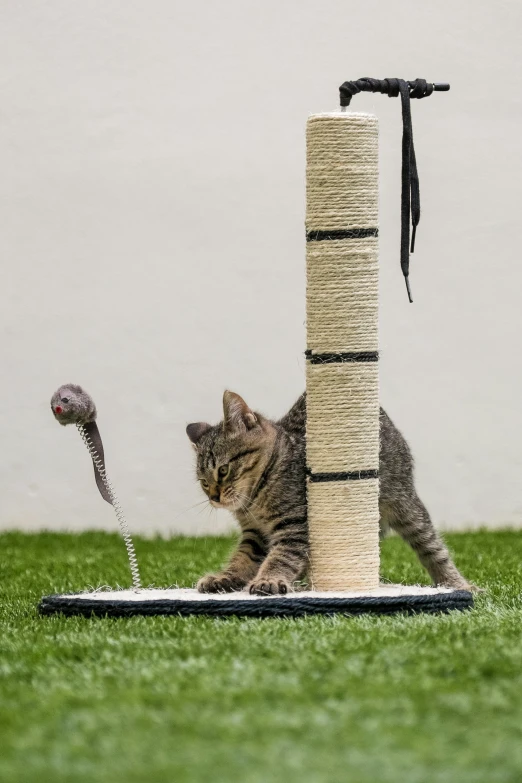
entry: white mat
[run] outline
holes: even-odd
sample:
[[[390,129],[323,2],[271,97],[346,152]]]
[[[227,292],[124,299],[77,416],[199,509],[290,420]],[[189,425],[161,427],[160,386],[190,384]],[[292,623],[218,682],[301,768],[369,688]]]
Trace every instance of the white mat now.
[[[333,598],[390,597],[423,596],[446,594],[454,592],[452,588],[397,585],[383,585],[373,590],[350,591],[338,592],[302,591],[292,592],[285,595],[272,595],[262,596],[252,595],[245,591],[237,591],[229,593],[201,593],[194,589],[187,588],[167,589],[143,589],[139,591],[127,590],[113,590],[101,589],[96,591],[81,593],[74,596],[75,599],[125,601],[179,600],[188,601],[217,601],[221,602],[242,600],[249,601],[254,601],[270,599],[290,600],[294,598],[304,599]],[[73,596],[63,594],[60,598],[70,598]]]

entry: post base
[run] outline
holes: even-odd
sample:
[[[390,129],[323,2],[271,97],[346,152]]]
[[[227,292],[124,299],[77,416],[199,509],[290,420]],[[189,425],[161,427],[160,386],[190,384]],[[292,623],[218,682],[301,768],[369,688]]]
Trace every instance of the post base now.
[[[168,615],[187,616],[192,615],[258,617],[295,617],[314,614],[328,615],[338,613],[347,615],[408,613],[446,613],[452,610],[463,610],[473,607],[473,596],[469,591],[417,586],[384,585],[373,590],[364,591],[338,592],[302,591],[279,596],[253,596],[246,592],[238,592],[219,594],[203,594],[194,589],[183,588],[173,589],[144,589],[137,592],[130,590],[98,591],[75,594],[50,595],[42,598],[38,608],[42,615],[60,613],[66,615],[125,617],[140,615]]]

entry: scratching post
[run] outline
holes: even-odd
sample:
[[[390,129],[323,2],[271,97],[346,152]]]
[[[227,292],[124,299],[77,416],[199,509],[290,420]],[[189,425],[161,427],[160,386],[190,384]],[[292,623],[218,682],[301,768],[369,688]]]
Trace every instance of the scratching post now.
[[[376,117],[365,114],[331,113],[311,115],[307,125],[306,225],[307,235],[307,421],[308,515],[310,535],[310,579],[315,590],[375,589],[379,583],[379,540],[378,477],[379,455],[378,333],[378,125]]]
[[[470,608],[474,603],[470,592],[448,588],[379,584],[379,506],[378,279],[378,123],[373,115],[343,113],[354,95],[364,91],[401,97],[403,122],[400,262],[410,303],[409,262],[420,217],[419,181],[413,144],[410,98],[422,98],[449,89],[449,85],[396,79],[379,80],[366,78],[340,85],[341,112],[311,115],[307,125],[307,196],[306,219],[307,247],[307,498],[310,542],[310,589],[277,596],[255,596],[246,591],[211,595],[184,588],[141,589],[135,556],[126,539],[135,589],[45,596],[38,607],[42,614],[130,617],[136,615],[195,615],[263,617],[342,613],[346,614],[437,613]],[[70,386],[60,388],[53,399],[53,414],[62,424],[77,423],[82,434],[92,435],[97,408],[80,387]],[[103,450],[87,437],[86,442],[95,466],[97,483],[103,497],[113,504],[125,538],[128,533],[106,478]]]

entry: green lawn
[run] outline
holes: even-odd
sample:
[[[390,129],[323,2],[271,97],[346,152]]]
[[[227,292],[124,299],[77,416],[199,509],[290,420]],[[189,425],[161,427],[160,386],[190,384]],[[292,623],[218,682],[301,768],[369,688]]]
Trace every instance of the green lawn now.
[[[491,783],[522,780],[522,532],[479,533],[447,536],[459,566],[470,579],[485,588],[473,611],[444,616],[274,619],[141,618],[110,620],[37,616],[36,608],[40,595],[107,584],[129,585],[124,546],[118,536],[99,533],[75,535],[1,533],[0,539],[0,781],[45,783],[122,782],[297,783]],[[223,561],[233,542],[227,538],[136,540],[144,584],[188,584]],[[427,581],[402,541],[391,539],[383,543],[383,576],[393,581]]]

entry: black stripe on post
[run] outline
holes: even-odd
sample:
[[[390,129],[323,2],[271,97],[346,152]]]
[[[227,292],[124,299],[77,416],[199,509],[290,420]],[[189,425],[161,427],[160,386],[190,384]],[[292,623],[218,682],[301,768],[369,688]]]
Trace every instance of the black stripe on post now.
[[[378,237],[378,228],[353,228],[355,229],[337,230],[315,230],[307,232],[307,241],[339,240],[344,239],[351,239],[373,237]]]
[[[307,468],[307,474],[311,482],[325,482],[336,481],[353,480],[376,479],[379,477],[379,470],[366,470],[350,472],[335,472],[313,473],[310,468]]]
[[[322,353],[314,353],[310,350],[305,350],[305,358],[312,364],[339,363],[362,362],[377,362],[379,357],[378,351],[347,352],[343,353],[328,352]]]

